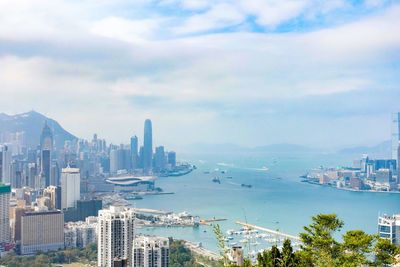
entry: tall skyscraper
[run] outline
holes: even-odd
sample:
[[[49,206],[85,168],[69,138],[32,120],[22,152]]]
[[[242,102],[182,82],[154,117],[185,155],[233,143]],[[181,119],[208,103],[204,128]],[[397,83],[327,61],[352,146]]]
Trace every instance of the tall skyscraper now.
[[[165,168],[166,160],[164,148],[163,146],[158,146],[160,147],[156,147],[155,151],[154,162],[155,165],[154,168],[156,172],[160,172],[164,170]]]
[[[10,212],[9,214],[10,207],[9,203],[10,203],[11,190],[11,186],[9,185],[0,184],[0,243],[10,243],[11,239],[10,220]]]
[[[138,139],[136,135],[132,137],[131,136],[130,143],[130,147],[131,159],[132,169],[134,169],[138,168]]]
[[[150,119],[146,119],[144,127],[144,147],[143,156],[144,171],[145,173],[149,173],[151,171],[152,165],[153,148],[152,143],[152,126],[151,121]]]
[[[122,206],[110,206],[109,209],[104,209],[99,211],[98,220],[98,267],[114,267],[114,261],[123,261],[127,262],[127,266],[132,266],[132,250],[135,233],[135,214],[133,210]]]
[[[9,184],[10,182],[11,177],[10,176],[10,168],[12,157],[12,153],[9,149],[8,146],[3,146],[2,157],[2,183],[4,183]]]
[[[40,138],[40,146],[41,150],[53,150],[53,135],[52,131],[48,125],[46,120],[44,123],[44,124]]]
[[[76,206],[75,205],[76,201],[80,199],[80,170],[77,168],[71,168],[68,166],[67,168],[63,168],[62,170],[61,177],[61,208],[64,209],[68,208]]]
[[[133,264],[130,266],[145,267],[151,267],[155,266],[160,267],[169,267],[169,242],[168,238],[163,237],[149,236],[139,236],[134,239],[133,245]]]
[[[51,165],[51,156],[53,149],[53,134],[50,128],[47,124],[47,121],[45,121],[42,131],[40,139],[41,157],[41,169],[40,169],[42,177],[44,177],[44,187],[46,187],[50,185]]]
[[[396,113],[393,113],[392,116],[392,159],[397,159],[398,152],[398,148],[400,143],[400,112]]]

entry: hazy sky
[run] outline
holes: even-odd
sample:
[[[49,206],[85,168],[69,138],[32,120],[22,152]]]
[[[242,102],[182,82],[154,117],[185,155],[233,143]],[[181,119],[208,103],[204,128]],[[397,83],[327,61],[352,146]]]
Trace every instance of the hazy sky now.
[[[29,0],[0,0],[0,112],[11,114],[25,112],[33,109],[57,120],[68,130],[79,137],[90,138],[93,133],[116,143],[125,142],[135,132],[142,140],[144,119],[152,118],[155,144],[163,143],[172,146],[177,143],[205,142],[216,143],[230,142],[250,146],[286,142],[322,147],[330,147],[376,143],[390,139],[390,113],[400,110],[400,1],[361,0],[238,0],[234,1],[214,0]]]

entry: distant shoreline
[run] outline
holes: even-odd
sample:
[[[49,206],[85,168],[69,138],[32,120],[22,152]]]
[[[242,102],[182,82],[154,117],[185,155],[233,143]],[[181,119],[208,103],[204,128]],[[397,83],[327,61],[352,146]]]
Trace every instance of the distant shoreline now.
[[[386,191],[368,190],[360,190],[349,188],[341,187],[341,188],[329,185],[323,184],[322,184],[304,179],[301,182],[315,185],[327,187],[340,190],[355,192],[359,192],[374,193],[379,193],[396,194],[400,194],[400,191]]]

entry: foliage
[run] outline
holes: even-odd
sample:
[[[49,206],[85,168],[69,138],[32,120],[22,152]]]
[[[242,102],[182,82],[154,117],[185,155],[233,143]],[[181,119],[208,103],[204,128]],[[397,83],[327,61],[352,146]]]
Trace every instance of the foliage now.
[[[52,263],[59,264],[75,262],[97,261],[97,245],[93,243],[84,248],[76,248],[69,250],[52,251],[45,253],[40,253],[34,256],[23,257],[19,256],[14,252],[7,253],[4,257],[0,259],[0,264],[7,266],[14,267],[44,267],[51,266]]]
[[[258,267],[296,267],[333,266],[357,267],[360,266],[386,266],[396,263],[396,257],[400,259],[400,247],[390,243],[388,239],[381,239],[377,236],[367,234],[360,230],[355,230],[347,231],[343,236],[343,242],[336,241],[334,237],[335,232],[340,231],[344,224],[335,214],[320,214],[312,218],[312,224],[304,227],[305,233],[301,233],[300,236],[302,243],[299,250],[294,252],[290,240],[285,240],[281,251],[278,247],[274,246],[269,250],[258,254],[256,260]],[[246,259],[245,267],[251,266],[250,260]],[[232,263],[225,266],[233,267]],[[375,259],[375,261],[370,260]]]
[[[226,238],[223,234],[222,232],[219,224],[213,224],[212,227],[213,227],[213,231],[216,237],[217,241],[217,245],[220,251],[220,253],[223,258],[224,264],[226,267],[228,264],[228,259],[227,257],[228,249],[226,246]]]
[[[181,240],[174,240],[170,237],[170,266],[173,267],[191,267],[198,266],[193,255],[189,248],[185,247],[185,242]]]
[[[332,235],[335,232],[341,229],[344,223],[338,219],[336,214],[320,214],[312,217],[313,222],[311,225],[303,227],[306,233],[301,233],[300,238],[302,239],[303,245],[301,245],[301,249],[310,254],[311,257],[316,266],[331,266],[335,265],[334,260],[338,255],[340,251],[340,246],[335,240]]]
[[[395,245],[396,244],[391,244],[389,240],[387,239],[379,239],[376,245],[375,246],[374,251],[375,253],[377,266],[380,266],[394,263],[395,261],[395,257],[399,255],[400,255],[400,248]]]

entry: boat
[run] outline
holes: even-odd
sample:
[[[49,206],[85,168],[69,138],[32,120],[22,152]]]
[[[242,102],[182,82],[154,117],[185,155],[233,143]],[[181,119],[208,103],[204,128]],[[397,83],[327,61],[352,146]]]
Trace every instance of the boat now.
[[[252,186],[253,185],[247,184],[241,184],[242,187],[251,188]]]
[[[247,243],[249,241],[247,239],[243,239],[238,242],[244,243]]]
[[[229,229],[231,230],[227,230],[226,233],[228,235],[232,235],[234,231],[235,230]]]
[[[219,177],[214,177],[212,180],[212,182],[219,183],[220,185],[220,181]]]
[[[234,177],[230,176],[225,177],[228,179],[232,179]]]
[[[202,173],[206,174],[210,174],[210,171],[205,171]]]
[[[227,172],[223,170],[222,169],[221,173],[224,174]]]

